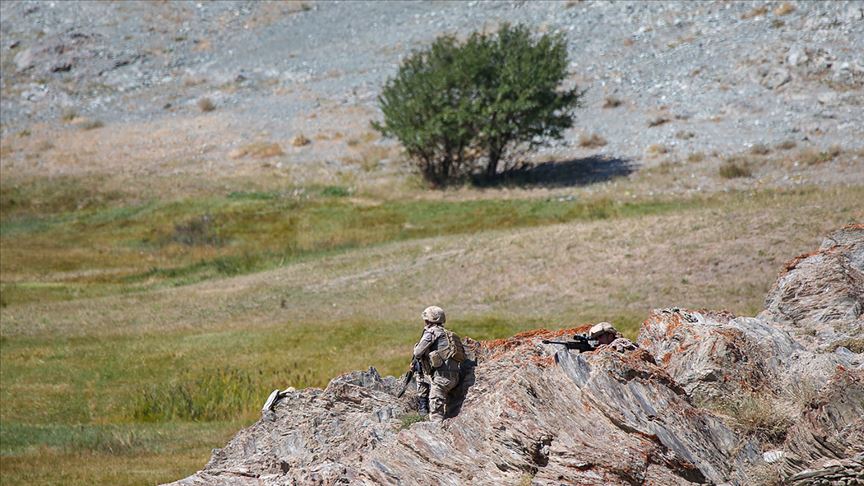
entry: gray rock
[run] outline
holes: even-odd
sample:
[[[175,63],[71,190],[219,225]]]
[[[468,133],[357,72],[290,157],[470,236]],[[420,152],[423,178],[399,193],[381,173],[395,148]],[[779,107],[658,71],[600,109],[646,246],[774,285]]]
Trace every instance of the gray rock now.
[[[806,345],[812,348],[816,346],[830,347],[831,343],[845,339],[864,339],[864,242],[864,225],[851,225],[829,235],[816,252],[799,256],[787,263],[784,273],[779,277],[766,298],[765,310],[760,314],[761,318],[771,321],[791,332]]]

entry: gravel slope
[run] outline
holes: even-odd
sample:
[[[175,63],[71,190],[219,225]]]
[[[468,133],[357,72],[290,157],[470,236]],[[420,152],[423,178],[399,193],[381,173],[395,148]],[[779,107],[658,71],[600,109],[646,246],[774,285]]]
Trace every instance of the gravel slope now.
[[[527,23],[544,32],[563,32],[569,37],[572,81],[588,90],[577,126],[564,141],[546,150],[545,156],[576,157],[597,151],[578,147],[580,132],[598,133],[609,141],[600,153],[636,160],[645,159],[646,147],[657,143],[676,153],[707,152],[733,153],[758,143],[770,145],[789,140],[824,147],[838,143],[846,148],[864,147],[864,4],[860,2],[561,2],[165,2],[6,2],[0,3],[2,132],[4,139],[32,125],[64,129],[61,117],[71,111],[104,121],[110,127],[125,123],[166,123],[170,120],[201,117],[195,102],[205,96],[213,100],[235,139],[221,143],[236,144],[264,133],[320,133],[337,129],[349,134],[368,130],[368,118],[376,116],[375,98],[383,82],[394,73],[401,58],[443,33],[463,35],[477,29],[491,30],[504,21]],[[295,156],[297,162],[335,158],[346,153],[344,144],[325,144]],[[617,108],[602,108],[608,97],[622,102]],[[194,138],[195,128],[186,127],[184,134]]]

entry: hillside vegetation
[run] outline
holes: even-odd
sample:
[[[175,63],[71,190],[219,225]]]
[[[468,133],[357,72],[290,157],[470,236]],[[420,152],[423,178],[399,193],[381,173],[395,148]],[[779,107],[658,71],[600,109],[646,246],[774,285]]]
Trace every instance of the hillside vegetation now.
[[[212,450],[259,416],[260,406],[273,388],[323,386],[338,373],[374,366],[384,374],[403,373],[420,330],[419,311],[433,303],[444,307],[456,332],[475,339],[502,338],[526,329],[570,327],[605,320],[633,338],[652,307],[722,308],[752,316],[789,256],[812,250],[831,229],[864,220],[864,136],[860,122],[862,29],[856,2],[800,2],[781,12],[758,3],[480,2],[179,2],[47,3],[0,2],[0,106],[0,473],[5,484],[154,484],[187,476],[203,465]],[[429,191],[396,144],[381,138],[369,124],[381,117],[375,98],[403,58],[445,32],[461,39],[482,24],[490,32],[506,20],[566,36],[569,60],[566,83],[587,89],[575,122],[554,145],[526,155],[505,179]]]

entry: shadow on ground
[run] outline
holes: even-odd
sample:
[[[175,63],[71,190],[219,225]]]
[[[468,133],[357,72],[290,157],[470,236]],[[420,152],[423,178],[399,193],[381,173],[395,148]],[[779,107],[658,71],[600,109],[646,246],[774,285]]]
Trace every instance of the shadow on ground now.
[[[615,157],[591,156],[591,157],[561,161],[550,161],[531,166],[507,170],[501,173],[495,179],[474,179],[474,184],[481,187],[511,186],[524,187],[536,186],[551,187],[561,187],[582,186],[611,180],[620,177],[625,177],[635,171],[634,165],[631,160]]]

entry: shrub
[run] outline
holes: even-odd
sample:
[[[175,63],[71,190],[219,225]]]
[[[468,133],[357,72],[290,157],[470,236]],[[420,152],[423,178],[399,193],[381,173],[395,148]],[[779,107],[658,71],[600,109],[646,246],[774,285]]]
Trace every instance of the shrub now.
[[[656,157],[660,155],[669,153],[669,148],[662,144],[652,144],[647,147],[645,151],[647,156],[652,157]]]
[[[842,151],[840,147],[835,145],[828,148],[828,149],[820,151],[813,149],[806,150],[801,155],[802,162],[808,165],[817,165],[828,162],[839,156]]]
[[[733,419],[735,428],[745,435],[756,438],[761,442],[772,444],[782,444],[788,429],[793,423],[790,414],[777,399],[769,395],[740,392],[721,399],[719,403],[708,405]]]
[[[702,162],[705,158],[705,154],[701,152],[693,152],[695,153],[690,153],[687,157],[687,162],[694,163]]]
[[[292,146],[299,147],[307,145],[311,143],[311,140],[309,139],[301,133],[293,137],[291,141]]]
[[[505,24],[493,35],[474,33],[463,44],[451,36],[438,37],[428,49],[414,53],[403,62],[396,76],[388,81],[378,99],[384,118],[383,123],[374,122],[373,126],[385,136],[399,139],[409,157],[427,181],[438,187],[478,171],[489,178],[496,175],[502,162],[512,163],[509,157],[517,145],[526,144],[531,147],[562,136],[562,131],[572,126],[572,110],[578,106],[582,93],[575,89],[562,89],[561,85],[568,72],[566,43],[562,35],[544,35],[534,38],[526,27]]]
[[[589,135],[586,133],[582,133],[579,138],[579,146],[587,148],[592,148],[604,146],[608,143],[602,136],[593,133]]]
[[[400,418],[401,424],[400,430],[406,429],[415,423],[421,422],[425,421],[425,417],[417,413],[410,413],[405,415]]]
[[[794,5],[788,2],[785,2],[773,10],[773,13],[778,16],[782,16],[787,15],[792,13],[797,9]]]
[[[104,124],[101,120],[88,118],[84,117],[76,118],[72,121],[72,125],[82,130],[91,130],[100,128],[104,126]]]
[[[623,101],[616,97],[612,96],[605,97],[604,103],[602,107],[606,109],[616,108],[622,105]]]
[[[662,125],[667,123],[671,120],[667,117],[663,116],[659,116],[652,118],[648,123],[648,127],[654,127]]]
[[[754,155],[766,155],[772,152],[770,148],[763,144],[756,144],[751,146],[749,152]]]
[[[718,171],[720,176],[727,179],[749,177],[753,174],[749,167],[749,164],[738,158],[729,158],[720,167]]]
[[[245,157],[249,157],[257,159],[263,159],[285,155],[284,152],[278,143],[261,142],[255,142],[250,144],[242,146],[230,152],[229,155],[232,159],[237,159]]]
[[[789,150],[796,147],[797,143],[793,140],[786,140],[776,145],[776,148],[780,150]]]
[[[216,106],[214,102],[209,98],[205,97],[198,99],[197,104],[198,108],[203,112],[210,112],[215,110]]]

